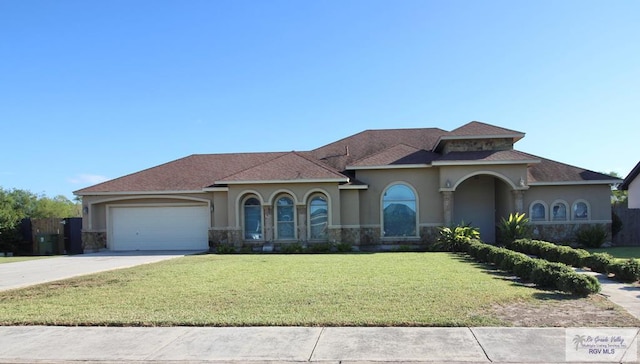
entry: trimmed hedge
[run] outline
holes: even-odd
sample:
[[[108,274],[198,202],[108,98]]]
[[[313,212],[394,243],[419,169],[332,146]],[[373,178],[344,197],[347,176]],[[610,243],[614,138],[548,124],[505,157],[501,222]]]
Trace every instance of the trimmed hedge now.
[[[558,262],[580,268],[587,267],[596,272],[606,274],[612,273],[614,279],[624,282],[634,282],[640,280],[640,261],[631,259],[621,263],[608,253],[590,253],[583,249],[575,249],[568,246],[557,245],[552,243],[543,241],[526,239],[520,239],[509,244],[508,248],[515,251],[535,256],[553,262]]]
[[[524,281],[533,283],[543,288],[560,290],[571,294],[583,296],[600,291],[600,285],[596,277],[578,273],[565,264],[550,262],[543,259],[536,259],[519,252],[483,243],[478,240],[469,239],[459,243],[459,249],[481,262],[493,264],[500,269],[511,272]]]

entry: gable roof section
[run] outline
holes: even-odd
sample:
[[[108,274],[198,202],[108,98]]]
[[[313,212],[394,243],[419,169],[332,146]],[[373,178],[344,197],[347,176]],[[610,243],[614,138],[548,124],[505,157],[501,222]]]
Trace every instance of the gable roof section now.
[[[528,185],[552,185],[575,184],[611,184],[620,183],[621,180],[602,173],[596,172],[578,167],[539,157],[535,157],[541,160],[539,164],[530,167],[528,171]]]
[[[347,165],[350,165],[355,162],[361,160],[399,144],[404,144],[419,149],[430,150],[439,137],[447,132],[438,128],[418,128],[416,129],[399,129],[377,130],[367,130],[316,149],[310,152],[313,157],[318,160],[331,166],[336,170],[341,171],[345,170]]]
[[[212,185],[217,180],[238,172],[244,168],[261,164],[285,154],[281,152],[273,153],[249,153],[227,154],[196,154],[131,174],[88,187],[73,192],[77,195],[85,195],[118,192],[130,193],[137,192],[160,192],[177,191],[184,192],[188,191],[201,192],[203,188]]]
[[[521,139],[525,136],[525,133],[492,125],[477,121],[472,121],[441,136],[433,146],[433,150],[438,150],[443,141],[450,140],[481,139],[511,138],[514,143]]]
[[[538,158],[529,154],[515,150],[491,151],[452,152],[443,155],[432,163],[434,165],[462,165],[485,164],[535,164],[541,162]]]
[[[628,190],[629,187],[632,181],[634,181],[640,173],[640,163],[639,161],[629,174],[623,181],[619,187],[620,190]]]
[[[404,168],[418,166],[427,166],[435,159],[439,157],[438,154],[404,144],[398,144],[375,154],[355,162],[345,168],[350,169],[361,169],[384,168]]]
[[[244,184],[253,183],[312,182],[340,182],[344,183],[349,182],[349,178],[331,168],[309,158],[298,152],[289,152],[261,164],[259,164],[225,177],[216,181],[216,184]]]

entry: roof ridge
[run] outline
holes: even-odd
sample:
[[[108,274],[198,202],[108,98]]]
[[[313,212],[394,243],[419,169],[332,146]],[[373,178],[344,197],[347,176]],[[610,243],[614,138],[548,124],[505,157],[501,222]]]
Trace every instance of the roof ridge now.
[[[290,152],[269,152],[274,154],[283,153],[268,160],[261,163],[252,164],[252,165],[248,167],[227,175],[218,178],[218,180],[223,180],[233,176],[244,172],[256,167],[261,164],[265,164],[271,162],[284,156],[288,154]],[[245,154],[262,154],[260,153],[244,153]],[[212,184],[216,184],[215,180]],[[229,153],[232,154],[236,154],[234,153]],[[239,153],[239,154],[243,154],[243,153]]]
[[[606,174],[607,173],[600,172],[570,164],[547,158],[542,157],[532,154],[524,152],[519,151],[519,152],[524,153],[539,159],[542,160],[569,167],[589,172],[609,177],[609,179],[614,180],[618,180],[620,179]]]
[[[326,170],[336,174],[339,174],[340,176],[344,176],[344,174],[337,170],[319,161],[320,160],[313,159],[304,155],[297,151],[292,151],[294,154],[308,161],[313,163],[318,166]]]

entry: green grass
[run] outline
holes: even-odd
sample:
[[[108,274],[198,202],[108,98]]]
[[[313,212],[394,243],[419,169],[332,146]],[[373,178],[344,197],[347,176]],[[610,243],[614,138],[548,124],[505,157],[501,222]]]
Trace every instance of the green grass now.
[[[18,256],[8,257],[0,256],[0,264],[6,263],[10,263],[24,261],[49,258],[52,256]]]
[[[378,254],[318,255],[208,255],[192,256],[121,270],[108,272],[17,290],[0,292],[0,325],[40,324],[53,325],[122,325],[167,326],[174,325],[223,326],[266,325],[343,326],[464,326],[501,325],[498,321],[486,314],[486,309],[496,303],[530,300],[542,291],[515,284],[499,275],[488,273],[485,268],[456,255],[444,253],[382,253]]]
[[[631,258],[640,259],[640,246],[636,246],[632,247],[612,247],[608,248],[588,249],[587,250],[592,253],[603,252],[611,254],[613,257],[621,259],[627,259]]]

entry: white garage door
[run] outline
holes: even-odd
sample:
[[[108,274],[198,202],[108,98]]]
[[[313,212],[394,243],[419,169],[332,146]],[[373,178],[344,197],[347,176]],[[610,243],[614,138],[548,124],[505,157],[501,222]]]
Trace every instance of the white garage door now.
[[[206,206],[155,206],[151,207],[110,207],[110,225],[109,250],[208,250],[209,212]]]

